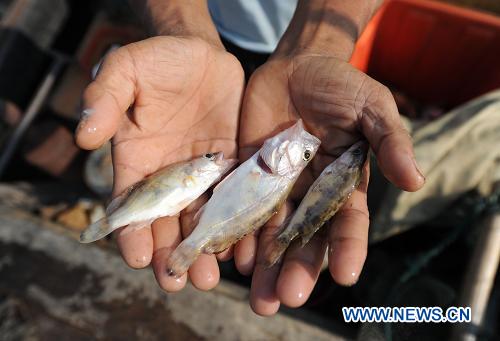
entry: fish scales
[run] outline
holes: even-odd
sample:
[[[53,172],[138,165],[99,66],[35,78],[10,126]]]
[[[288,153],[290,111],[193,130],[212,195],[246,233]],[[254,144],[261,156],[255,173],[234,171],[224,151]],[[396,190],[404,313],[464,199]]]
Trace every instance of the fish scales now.
[[[285,222],[285,226],[272,244],[267,247],[265,258],[266,265],[269,267],[276,263],[282,256],[292,241],[300,236],[302,246],[308,243],[312,237],[327,221],[331,219],[347,200],[358,186],[361,180],[362,174],[362,168],[365,162],[368,147],[365,141],[361,141],[352,146],[337,159],[325,168],[321,174],[311,186],[301,202],[299,206],[290,219]]]
[[[124,232],[130,231],[149,226],[152,221],[160,217],[176,215],[202,194],[225,173],[238,162],[234,159],[224,159],[222,152],[210,153],[203,156],[189,161],[176,163],[168,166],[151,175],[128,188],[120,195],[111,202],[106,210],[106,217],[90,225],[80,236],[80,242],[87,243],[100,239],[120,227],[127,226]]]
[[[176,248],[167,261],[167,273],[177,277],[182,275],[202,252],[210,254],[220,252],[263,225],[276,213],[285,201],[299,175],[314,156],[319,146],[320,142],[317,138],[306,132],[300,119],[296,124],[264,142],[262,148],[230,174],[215,188],[209,201],[202,207],[197,215],[199,219],[198,223],[191,234]]]
[[[277,212],[284,202],[290,191],[291,187],[284,183],[285,191],[281,192],[275,190],[283,184],[278,182],[276,186],[266,198],[259,198],[257,191],[248,196],[249,200],[256,199],[260,200],[258,206],[242,212],[230,221],[226,221],[222,222],[218,225],[213,226],[213,228],[221,227],[221,232],[213,237],[201,251],[205,253],[217,253],[223,251],[246,235],[253,232],[263,225]],[[234,230],[233,226],[242,223],[245,228]],[[265,180],[260,186],[265,186]],[[238,206],[242,203],[238,201]],[[228,208],[228,212],[232,211]]]

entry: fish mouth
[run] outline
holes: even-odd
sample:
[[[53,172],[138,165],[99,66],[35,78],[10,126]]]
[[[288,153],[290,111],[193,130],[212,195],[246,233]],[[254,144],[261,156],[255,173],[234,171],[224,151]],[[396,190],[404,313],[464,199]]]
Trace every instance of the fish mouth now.
[[[216,165],[223,167],[226,171],[230,169],[238,163],[238,159],[224,159],[224,154],[221,150],[220,152],[213,153],[214,155],[214,161]]]
[[[363,140],[361,140],[352,145],[349,149],[350,152],[356,161],[361,164],[364,163],[367,157],[367,153],[369,148],[367,141]]]
[[[368,150],[368,144],[366,140],[361,140],[352,145],[350,149],[352,149],[354,153],[359,153],[357,154],[366,153]]]
[[[220,164],[222,160],[223,162],[224,157],[224,153],[221,151],[217,152],[215,152],[213,153],[214,157],[214,161],[218,164]]]

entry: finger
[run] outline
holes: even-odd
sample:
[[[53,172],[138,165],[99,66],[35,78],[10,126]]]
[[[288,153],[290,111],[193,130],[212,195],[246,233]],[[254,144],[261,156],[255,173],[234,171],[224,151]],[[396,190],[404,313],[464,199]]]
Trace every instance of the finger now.
[[[170,276],[166,273],[166,261],[173,251],[182,240],[179,218],[177,217],[165,217],[156,220],[152,225],[152,233],[154,242],[152,266],[157,281],[162,289],[168,292],[175,292],[181,290],[185,286],[187,279],[187,274],[183,274],[181,277],[177,278]]]
[[[263,264],[256,264],[253,274],[250,293],[250,306],[255,313],[262,316],[270,316],[275,314],[279,310],[280,302],[275,290],[275,285],[280,269],[280,264],[278,263],[269,268],[264,268]],[[261,235],[262,241],[266,240],[266,237]]]
[[[269,268],[265,268],[265,252],[266,248],[275,238],[281,227],[281,225],[292,210],[292,205],[287,203],[262,229],[259,235],[257,255],[257,260],[253,274],[250,292],[250,304],[253,311],[257,314],[264,316],[269,316],[274,314],[278,311],[280,304],[276,291],[276,283],[280,270],[281,263],[278,263]]]
[[[99,147],[111,138],[116,132],[125,113],[129,107],[134,102],[135,84],[135,71],[133,61],[125,46],[108,54],[95,80],[88,85],[83,94],[83,102],[84,108],[80,122],[76,131],[76,142],[81,148],[88,149],[95,149]]]
[[[425,178],[419,169],[415,159],[411,138],[409,134],[401,122],[396,104],[390,91],[384,86],[377,82],[373,81],[367,83],[374,84],[370,89],[363,112],[361,122],[361,127],[363,132],[370,144],[376,155],[379,166],[384,175],[395,185],[404,190],[411,191],[415,191],[421,188],[425,182]]]
[[[206,291],[215,287],[219,283],[220,275],[218,265],[215,255],[201,254],[197,259],[190,267],[188,271],[189,277],[192,283],[197,289]],[[207,195],[203,195],[187,207],[181,215],[181,224],[183,237],[186,238],[192,231],[195,227],[196,223],[194,219],[196,213],[207,200]]]
[[[217,260],[223,262],[228,261],[233,257],[234,253],[234,247],[232,246],[227,249],[221,252],[216,255]]]
[[[327,245],[326,234],[319,230],[304,247],[301,247],[300,240],[292,244],[286,253],[278,279],[276,289],[279,299],[282,303],[289,307],[298,307],[304,304],[309,297],[314,287],[320,273]]]
[[[117,237],[117,244],[121,254],[126,263],[131,267],[136,269],[143,268],[150,264],[152,258],[153,246],[153,240],[150,226],[128,232],[122,228],[116,231]]]
[[[368,213],[366,192],[368,183],[369,174],[368,161],[364,168],[363,178],[357,190],[354,191],[352,195],[334,217],[329,232],[329,252],[328,256],[330,273],[335,281],[339,284],[348,286],[356,283],[362,270],[367,253],[368,241],[369,213]]]
[[[133,268],[143,268],[150,264],[152,258],[153,248],[153,238],[151,228],[149,225],[147,227],[139,229],[140,230],[126,231],[123,227],[114,232],[120,252],[123,258],[128,265]],[[124,191],[129,186],[139,181],[143,178],[143,175],[136,173],[125,174],[114,171],[113,188],[113,197],[115,197]]]
[[[198,289],[203,291],[207,291],[213,289],[218,283],[220,279],[219,267],[215,255],[201,254],[197,259],[191,266],[188,271],[189,277],[193,285]]]
[[[235,265],[238,271],[242,274],[246,276],[250,275],[254,269],[255,263],[256,254],[258,238],[258,233],[256,230],[255,232],[246,236],[235,245],[234,249]]]

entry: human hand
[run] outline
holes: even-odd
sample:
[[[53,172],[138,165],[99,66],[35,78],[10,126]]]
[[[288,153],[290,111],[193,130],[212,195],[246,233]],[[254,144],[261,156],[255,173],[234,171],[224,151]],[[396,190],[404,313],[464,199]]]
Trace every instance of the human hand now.
[[[120,48],[107,56],[96,79],[89,85],[84,94],[85,111],[76,133],[77,144],[86,149],[96,149],[112,137],[114,177],[113,196],[117,195],[130,185],[161,168],[178,161],[190,159],[208,152],[223,151],[227,157],[236,155],[238,118],[244,83],[244,76],[239,62],[222,48],[200,39],[187,37],[179,38],[170,36],[152,38]],[[151,227],[124,234],[116,232],[118,245],[125,262],[133,268],[143,268],[152,262],[155,275],[161,287],[167,291],[176,291],[184,288],[188,275],[175,279],[166,274],[165,260],[188,232],[195,209],[200,206],[205,198],[201,198],[176,217],[167,217],[155,220]],[[215,256],[202,255],[189,270],[190,281],[199,289],[208,290],[218,284],[219,272]]]
[[[254,73],[248,84],[243,102],[240,133],[240,159],[245,160],[257,149],[265,139],[302,117],[307,130],[321,139],[322,144],[310,167],[303,172],[290,197],[294,205],[298,204],[310,185],[323,169],[352,144],[363,137],[367,139],[376,156],[380,168],[385,176],[398,187],[408,191],[418,190],[424,183],[424,178],[418,170],[413,154],[412,142],[401,122],[393,97],[387,88],[339,58],[314,54],[303,53],[298,55],[273,58]],[[256,235],[246,237],[235,247],[235,262],[240,271],[249,273],[253,270],[251,294],[251,306],[256,313],[263,315],[275,314],[281,303],[291,307],[301,306],[307,300],[317,280],[327,246],[330,273],[338,284],[351,285],[357,281],[365,260],[367,252],[369,218],[366,197],[369,174],[368,163],[364,170],[364,177],[359,187],[326,227],[321,231],[303,248],[292,244],[281,263],[266,270],[259,262],[270,240],[276,237],[280,225],[293,208],[291,202]]]

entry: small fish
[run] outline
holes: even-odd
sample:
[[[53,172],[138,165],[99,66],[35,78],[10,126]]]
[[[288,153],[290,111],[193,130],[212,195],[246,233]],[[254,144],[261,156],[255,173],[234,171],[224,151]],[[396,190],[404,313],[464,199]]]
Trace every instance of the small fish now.
[[[265,258],[265,265],[269,267],[275,264],[281,257],[292,241],[300,235],[302,248],[311,239],[315,232],[337,212],[358,186],[360,182],[362,174],[362,169],[366,159],[368,146],[366,142],[360,141],[353,145],[337,159],[325,168],[321,174],[311,186],[291,218],[284,223],[286,226],[275,240],[267,247]]]
[[[80,236],[80,243],[87,243],[99,240],[118,228],[127,225],[127,230],[132,231],[148,226],[151,222],[160,217],[176,215],[207,190],[212,184],[216,182],[237,163],[237,159],[224,159],[222,151],[215,153],[210,153],[186,162],[175,163],[164,168],[128,188],[110,203],[106,210],[106,217],[90,225]]]
[[[314,156],[320,144],[320,140],[307,132],[304,128],[301,119],[296,124],[264,142],[262,148],[224,179],[214,190],[212,196],[197,214],[195,220],[199,217],[198,224],[190,235],[176,248],[167,261],[167,273],[172,276],[178,277],[183,274],[202,252],[208,254],[221,252],[248,234],[256,230],[266,223],[279,209],[285,201],[299,175]]]

